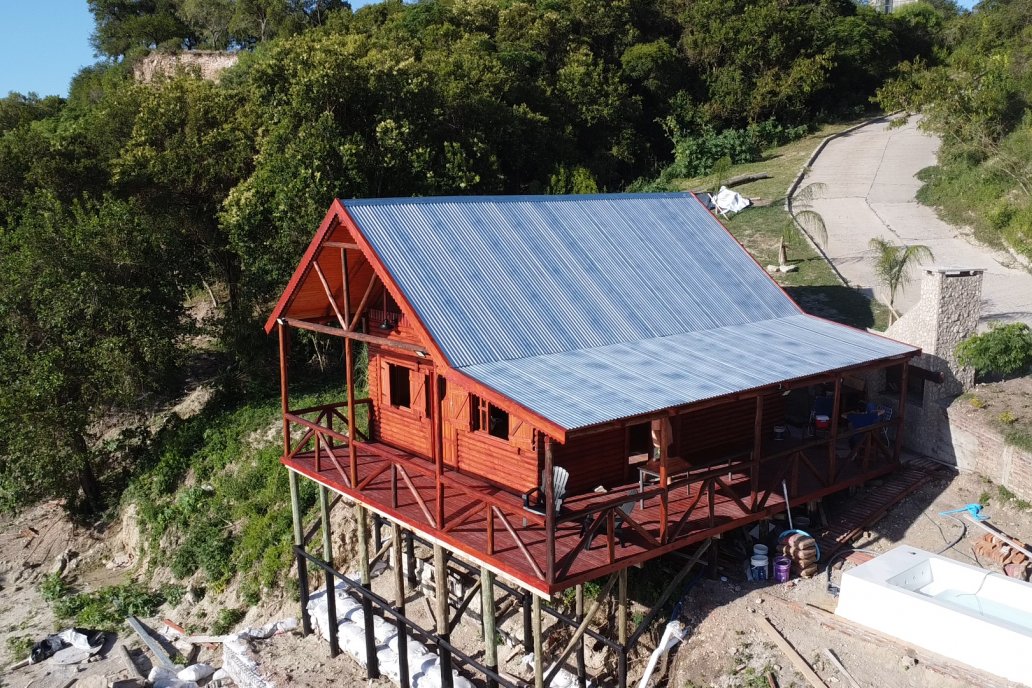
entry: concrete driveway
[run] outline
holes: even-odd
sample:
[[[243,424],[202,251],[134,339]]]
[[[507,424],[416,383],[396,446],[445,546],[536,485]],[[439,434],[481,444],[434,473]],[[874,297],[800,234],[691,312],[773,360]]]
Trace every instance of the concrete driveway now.
[[[917,129],[915,118],[904,126],[890,130],[887,121],[878,121],[831,141],[815,161],[802,185],[822,181],[828,189],[811,207],[824,217],[828,233],[828,256],[851,284],[874,291],[886,303],[887,295],[874,275],[872,253],[868,247],[870,238],[881,237],[900,243],[927,245],[934,253],[936,267],[984,268],[982,323],[992,320],[1024,321],[1032,325],[1032,275],[1009,254],[975,242],[964,228],[955,227],[940,220],[933,209],[915,202],[915,194],[922,184],[914,175],[920,170],[936,163],[937,139]],[[911,284],[897,294],[896,309],[903,313],[918,301],[921,267],[913,271]]]

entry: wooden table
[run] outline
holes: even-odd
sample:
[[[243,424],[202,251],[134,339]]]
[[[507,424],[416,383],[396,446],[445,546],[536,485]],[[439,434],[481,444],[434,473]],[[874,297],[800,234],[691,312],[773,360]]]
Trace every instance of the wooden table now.
[[[660,477],[660,462],[657,458],[646,462],[638,466],[639,474],[639,493],[644,491],[647,475],[657,483]],[[668,479],[675,479],[679,477],[686,477],[693,468],[687,461],[679,457],[667,457],[667,475]],[[639,503],[640,508],[644,508],[644,498]]]

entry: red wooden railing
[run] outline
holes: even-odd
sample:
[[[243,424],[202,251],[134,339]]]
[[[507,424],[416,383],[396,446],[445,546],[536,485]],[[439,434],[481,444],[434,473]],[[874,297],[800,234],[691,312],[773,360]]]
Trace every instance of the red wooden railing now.
[[[794,505],[830,490],[844,473],[843,465],[851,464],[849,479],[861,477],[893,460],[893,449],[885,440],[885,428],[900,430],[898,418],[833,436],[794,443],[756,458],[751,451],[742,458],[696,469],[661,486],[624,485],[601,495],[589,494],[569,497],[551,524],[545,515],[524,509],[519,496],[450,468],[439,474],[432,462],[369,440],[361,431],[355,430],[355,447],[376,458],[352,465],[346,404],[330,404],[286,412],[291,432],[290,452],[284,458],[289,462],[303,452],[313,451],[316,471],[334,470],[341,483],[358,494],[383,475],[389,474],[390,507],[397,510],[400,495],[409,494],[429,528],[448,535],[461,527],[478,524],[485,529],[487,556],[497,554],[498,534],[504,532],[537,577],[552,585],[567,578],[577,556],[604,533],[607,558],[610,565],[644,550],[675,547],[677,543],[718,527],[717,499],[736,506],[737,519],[756,520],[783,506],[768,507],[772,497],[781,497],[783,480]],[[556,555],[552,546],[534,550],[528,541],[555,540],[560,533],[575,544]],[[856,436],[848,455],[831,462],[824,457],[835,455],[832,443]],[[661,522],[659,503],[664,498],[670,506],[666,524]],[[633,539],[638,548],[624,553],[619,542]],[[356,404],[371,407],[370,399],[359,399]],[[458,505],[448,512],[449,497],[463,497],[450,500]],[[439,511],[434,503],[439,494],[443,502]],[[811,488],[800,494],[803,481]],[[634,510],[621,509],[629,503],[635,504]]]

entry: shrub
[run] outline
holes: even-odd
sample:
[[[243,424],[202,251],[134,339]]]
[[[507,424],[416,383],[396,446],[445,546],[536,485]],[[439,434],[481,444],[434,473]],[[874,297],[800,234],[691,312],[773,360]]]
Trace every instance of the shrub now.
[[[971,337],[958,344],[956,351],[957,359],[962,365],[974,367],[980,375],[998,375],[1005,376],[1023,373],[1032,367],[1032,329],[1025,323],[1000,324],[993,323],[989,331]]]

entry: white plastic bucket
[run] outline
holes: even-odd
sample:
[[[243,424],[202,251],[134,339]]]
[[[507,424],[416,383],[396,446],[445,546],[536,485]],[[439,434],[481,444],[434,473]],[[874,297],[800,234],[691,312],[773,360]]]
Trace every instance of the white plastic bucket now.
[[[768,578],[768,557],[765,555],[753,555],[750,561],[750,578],[755,581],[766,581]]]
[[[753,550],[752,552],[753,556],[768,556],[769,552],[767,545],[758,543],[753,545]]]

